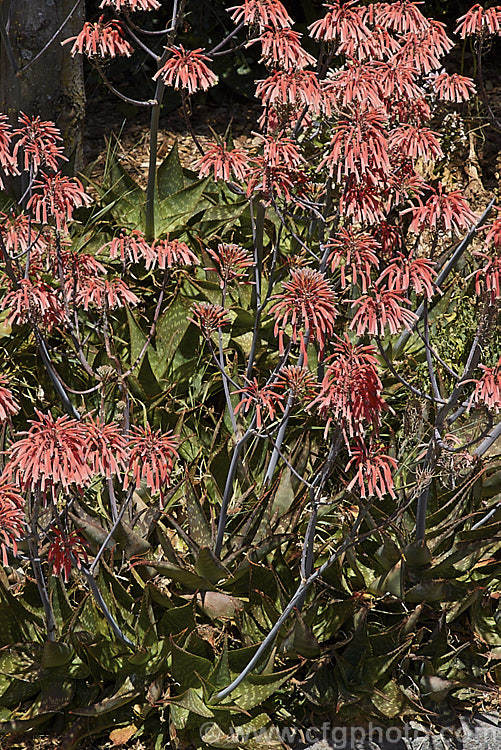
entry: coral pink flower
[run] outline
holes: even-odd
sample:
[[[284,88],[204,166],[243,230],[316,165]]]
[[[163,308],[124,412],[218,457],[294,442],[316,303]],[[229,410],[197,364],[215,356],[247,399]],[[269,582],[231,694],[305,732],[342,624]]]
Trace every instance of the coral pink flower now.
[[[483,375],[476,385],[475,391],[473,395],[473,400],[477,403],[485,404],[488,408],[498,413],[501,409],[501,357],[494,367],[479,366],[483,371]]]
[[[387,28],[392,31],[403,34],[412,33],[417,33],[426,31],[429,26],[429,21],[421,12],[417,6],[423,4],[423,2],[412,2],[409,0],[397,0],[396,2],[390,3],[378,3],[376,11],[377,17],[377,23]]]
[[[96,23],[85,22],[81,32],[75,37],[68,38],[62,42],[63,45],[73,41],[74,43],[71,49],[71,55],[84,54],[89,57],[108,57],[125,56],[130,57],[135,50],[122,35],[122,26],[118,21],[114,20],[105,23],[103,14]]]
[[[253,405],[255,408],[257,429],[261,429],[263,410],[267,412],[271,420],[274,420],[278,408],[284,411],[283,401],[284,395],[276,391],[273,385],[265,385],[260,388],[256,377],[251,380],[244,376],[246,383],[245,387],[231,392],[235,394],[241,393],[245,394],[234,410],[235,416],[241,409],[245,414]]]
[[[291,27],[292,20],[280,0],[244,0],[244,2],[240,5],[229,8],[228,12],[234,11],[231,16],[236,25],[243,21],[246,25],[259,27],[261,30],[268,26],[277,29]]]
[[[126,11],[145,11],[156,10],[161,7],[161,3],[156,0],[102,0],[102,1],[99,7],[102,8],[109,6],[113,7],[117,12]]]
[[[334,348],[334,354],[327,359],[327,366],[319,395],[307,406],[309,410],[316,406],[321,417],[327,420],[326,431],[333,420],[339,423],[342,429],[346,443],[355,435],[363,435],[367,425],[371,425],[374,431],[378,432],[381,412],[388,408],[381,396],[383,385],[377,373],[376,349],[371,345],[352,345],[345,333],[345,340],[339,339]]]
[[[64,291],[69,301],[73,301],[85,294],[88,287],[93,285],[95,279],[105,275],[106,271],[103,265],[96,260],[94,256],[87,254],[74,251],[61,252],[61,260],[63,268],[64,279]],[[56,274],[58,270],[56,267]]]
[[[144,428],[132,426],[128,442],[129,458],[129,470],[132,474],[134,484],[136,488],[140,488],[142,479],[154,493],[160,492],[168,485],[173,468],[174,460],[178,458],[178,453],[176,449],[178,445],[178,438],[170,431],[163,434],[160,429],[154,432],[148,423]],[[124,484],[124,490],[129,484],[129,479],[127,475]]]
[[[435,56],[441,57],[449,53],[454,46],[454,42],[447,36],[446,27],[444,23],[434,19],[428,19],[429,23],[429,26],[427,30],[421,33],[420,37],[425,44],[429,44],[432,49]]]
[[[328,13],[323,18],[316,21],[308,27],[312,38],[323,41],[335,41],[342,43],[353,39],[360,42],[367,38],[370,33],[363,20],[364,16],[363,9],[351,7],[359,0],[350,0],[341,5],[339,0],[335,0],[334,4],[327,3],[323,6],[329,9]]]
[[[353,38],[348,39],[339,46],[336,54],[343,54],[348,58],[355,59],[361,62],[366,61],[380,60],[381,61],[386,60],[400,50],[401,46],[397,40],[383,27],[377,26],[370,32],[368,36],[360,40]]]
[[[434,269],[435,263],[429,259],[412,257],[413,251],[407,256],[402,253],[398,252],[378,278],[376,283],[380,283],[386,278],[389,290],[395,290],[405,292],[412,287],[417,295],[424,294],[429,299],[434,296],[435,290],[433,281],[436,276],[436,272]]]
[[[382,201],[381,191],[378,186],[366,179],[362,179],[358,185],[351,180],[349,185],[341,196],[339,203],[339,207],[341,216],[352,217],[354,222],[362,224],[377,224],[384,219],[386,215]]]
[[[436,134],[428,128],[420,127],[415,127],[409,124],[403,124],[396,128],[390,133],[389,140],[389,146],[407,158],[414,160],[421,158],[425,160],[435,160],[444,156]]]
[[[53,526],[51,529],[54,537],[48,548],[47,559],[52,565],[53,571],[53,575],[57,576],[62,573],[65,582],[68,583],[73,563],[72,558],[76,563],[77,568],[81,569],[82,563],[87,564],[88,560],[88,556],[85,547],[89,544],[75,531],[71,532],[65,537],[59,529]]]
[[[362,290],[365,294],[371,282],[371,271],[379,269],[379,261],[376,253],[380,250],[381,246],[371,235],[361,232],[356,232],[351,228],[341,228],[338,233],[325,244],[325,248],[332,248],[328,261],[331,265],[332,272],[340,266],[341,289],[345,288],[347,284],[346,277],[347,272],[351,274],[351,283],[356,284],[360,280]]]
[[[382,220],[375,229],[375,236],[381,247],[381,257],[392,257],[395,253],[400,251],[403,247],[403,241],[401,228]]]
[[[20,325],[27,323],[38,325],[49,330],[55,325],[64,322],[66,318],[64,310],[55,291],[45,283],[39,280],[22,279],[19,283],[17,289],[10,291],[0,303],[0,307],[9,311],[7,319],[9,323]]]
[[[202,302],[194,304],[191,310],[192,318],[187,319],[200,328],[205,338],[209,339],[212,333],[231,322],[228,316],[228,311],[220,305]]]
[[[239,148],[227,149],[224,144],[216,144],[212,143],[207,146],[206,153],[195,163],[194,168],[199,171],[199,177],[204,177],[210,175],[212,171],[214,180],[223,180],[228,182],[233,178],[240,180],[244,180],[248,172],[248,156],[246,150]]]
[[[371,108],[386,113],[381,95],[379,81],[372,63],[357,63],[352,60],[344,70],[338,71],[321,83],[324,96],[324,106],[327,116],[330,116],[329,106],[333,106],[334,110],[355,107],[359,107],[365,111]]]
[[[501,217],[498,217],[489,225],[485,240],[487,244],[488,243],[492,242],[496,248],[497,247],[501,246]],[[498,211],[501,209],[497,208],[495,209]]]
[[[350,330],[355,330],[358,336],[366,334],[384,336],[387,325],[392,335],[398,333],[405,327],[410,330],[418,319],[415,313],[402,306],[410,303],[403,292],[389,289],[382,289],[375,284],[370,293],[362,296],[352,302],[352,308],[359,307],[350,325]]]
[[[226,243],[220,243],[217,248],[217,252],[207,247],[207,252],[216,264],[216,268],[207,268],[206,271],[214,271],[219,275],[220,281],[220,288],[225,289],[230,281],[237,279],[243,284],[242,280],[246,275],[247,269],[251,268],[255,265],[251,254],[246,250],[236,244]]]
[[[0,541],[1,559],[4,566],[8,565],[7,549],[11,548],[14,554],[17,555],[17,541],[23,537],[26,529],[24,512],[21,509],[22,497],[17,494],[13,485],[0,482]],[[21,503],[15,502],[11,499],[12,497],[21,499]]]
[[[147,242],[144,233],[139,230],[133,230],[128,233],[124,230],[121,230],[120,234],[111,241],[100,248],[100,252],[109,247],[109,257],[113,260],[119,257],[123,264],[129,262],[138,263],[145,260],[148,268],[156,262],[156,256],[152,248]]]
[[[459,233],[468,229],[477,219],[475,213],[470,209],[466,200],[459,191],[452,191],[446,194],[440,182],[437,190],[426,202],[419,207],[408,209],[401,213],[413,212],[413,218],[409,230],[417,234],[425,227],[442,231]]]
[[[85,459],[86,442],[87,438],[85,428],[76,420],[65,415],[54,420],[53,416],[36,410],[38,420],[30,420],[32,426],[29,431],[19,433],[26,436],[13,443],[8,452],[8,461],[4,470],[4,477],[13,476],[20,487],[34,489],[39,483],[42,491],[49,485],[61,484],[66,489],[71,485],[83,486],[87,485],[92,475]]]
[[[8,116],[0,113],[0,169],[7,175],[15,175],[19,174],[17,166],[17,161],[12,154],[10,148],[12,137],[12,131],[8,121]],[[0,189],[3,189],[4,185],[0,175]]]
[[[17,215],[13,214],[8,215],[0,211],[0,233],[6,248],[10,252],[14,255],[25,253],[29,248],[33,251],[42,252],[45,248],[45,242],[38,229],[32,225],[33,223],[27,214],[21,213]]]
[[[323,99],[322,94],[316,74],[312,71],[300,70],[290,72],[278,70],[267,78],[258,82],[256,89],[256,96],[260,97],[264,105],[290,105],[296,108],[307,106],[315,112],[320,111]]]
[[[257,41],[260,41],[262,45],[262,56],[260,62],[264,62],[272,67],[278,67],[288,71],[297,70],[302,69],[316,62],[315,58],[307,53],[302,47],[300,43],[301,34],[289,28],[278,28],[280,29],[267,28],[261,35]]]
[[[0,502],[9,503],[13,506],[21,510],[24,508],[25,500],[19,491],[19,487],[6,481],[4,476],[0,474]]]
[[[46,224],[48,220],[48,216],[52,216],[55,220],[56,226],[59,231],[67,231],[67,222],[72,219],[74,209],[91,204],[92,200],[85,192],[81,183],[77,178],[68,178],[58,173],[52,176],[43,173],[41,179],[35,180],[33,184],[35,191],[28,203],[27,208],[33,211],[36,221]]]
[[[81,279],[78,287],[74,295],[74,305],[81,306],[87,311],[91,306],[101,310],[105,308],[110,309],[124,307],[128,305],[135,306],[141,301],[138,296],[133,293],[122,279],[116,278],[110,281],[97,277],[88,276],[85,278]]]
[[[68,160],[63,154],[63,147],[57,145],[57,141],[62,142],[60,131],[52,121],[43,121],[38,117],[29,118],[25,113],[20,113],[19,120],[20,127],[13,132],[13,136],[19,136],[12,154],[16,157],[20,148],[24,154],[24,169],[28,170],[31,166],[35,173],[42,166],[46,166],[57,172],[60,160]]]
[[[501,253],[498,249],[497,253],[488,254],[480,251],[473,251],[472,255],[487,262],[485,266],[474,273],[475,277],[475,291],[477,295],[481,295],[484,291],[490,298],[490,304],[494,305],[498,299],[501,299]]]
[[[292,339],[295,344],[299,338],[301,350],[306,362],[306,347],[307,343],[305,335],[314,337],[319,345],[319,356],[322,360],[326,338],[332,335],[337,311],[335,304],[335,295],[328,281],[322,273],[309,268],[292,271],[290,281],[283,283],[284,293],[273,295],[271,299],[278,300],[269,311],[275,318],[274,335],[279,337],[279,347],[280,353],[284,353],[283,331],[289,322],[292,327]]]
[[[187,244],[176,239],[171,240],[163,239],[155,242],[153,246],[153,251],[155,255],[157,264],[160,269],[164,269],[179,265],[199,265],[200,261],[194,253],[190,249]]]
[[[475,83],[471,78],[457,74],[458,73],[450,74],[444,72],[432,79],[432,86],[438,98],[443,101],[460,102],[469,100],[472,95],[476,93]]]
[[[299,193],[307,179],[305,173],[301,171],[279,166],[275,167],[270,166],[264,157],[258,156],[253,159],[253,166],[250,172],[247,184],[247,197],[251,196],[253,192],[261,192],[267,197],[274,196],[279,199],[283,198],[288,201],[292,201],[294,192]]]
[[[9,419],[21,410],[19,405],[14,398],[11,392],[7,387],[8,381],[4,376],[0,376],[0,423]]]
[[[296,365],[289,365],[282,368],[279,373],[275,387],[287,391],[296,399],[304,403],[309,402],[317,395],[318,385],[316,378],[307,368]]]
[[[430,42],[430,41],[417,34],[407,34],[405,43],[395,55],[393,61],[398,64],[413,66],[418,74],[426,74],[440,67],[440,54]]]
[[[460,35],[463,40],[467,36],[475,35],[478,36],[487,36],[498,35],[501,30],[501,6],[495,6],[486,10],[480,4],[476,4],[467,11],[468,12],[457,20],[458,24],[455,33]]]
[[[113,422],[107,424],[89,415],[83,425],[86,432],[86,440],[85,461],[88,462],[93,475],[99,475],[109,479],[115,475],[120,477],[121,472],[128,467],[127,441],[117,424]]]
[[[416,82],[417,74],[416,69],[413,63],[406,63],[400,62],[393,57],[387,62],[374,62],[374,74],[377,78],[381,98],[385,101],[400,99],[404,100],[408,106],[413,100],[418,99],[423,96],[423,91]]]
[[[363,107],[351,108],[346,118],[338,120],[335,127],[335,132],[330,144],[330,152],[319,164],[319,169],[326,165],[331,176],[335,177],[337,182],[341,182],[343,176],[353,175],[358,182],[367,175],[379,171],[385,172],[390,171],[390,164],[388,156],[388,145],[385,129],[387,117],[383,110]]]
[[[206,66],[205,61],[210,61],[210,58],[202,54],[203,48],[192,50],[185,50],[182,44],[178,47],[166,47],[172,55],[153,77],[153,81],[161,77],[165,85],[172,86],[177,90],[182,89],[187,90],[190,95],[200,90],[206,91],[217,83],[218,77]]]
[[[264,160],[269,167],[275,168],[284,167],[292,170],[296,169],[306,162],[300,151],[295,141],[287,137],[281,132],[274,135],[257,136],[262,142],[262,155]]]
[[[347,487],[347,491],[351,491],[357,482],[360,490],[360,494],[363,499],[376,495],[381,499],[386,493],[395,499],[394,485],[392,473],[397,467],[397,461],[386,453],[384,446],[374,443],[367,447],[364,443],[360,442],[358,446],[351,449],[353,454],[344,471],[348,471],[353,465],[356,469],[356,475]]]

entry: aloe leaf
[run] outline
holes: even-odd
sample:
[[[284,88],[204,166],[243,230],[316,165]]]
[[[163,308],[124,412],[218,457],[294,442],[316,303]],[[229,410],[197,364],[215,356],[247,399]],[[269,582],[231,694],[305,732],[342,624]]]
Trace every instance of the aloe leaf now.
[[[172,664],[171,668],[173,677],[179,683],[182,690],[191,687],[201,687],[201,679],[207,679],[212,670],[213,666],[209,660],[181,648],[172,641]]]
[[[227,578],[229,574],[228,570],[225,567],[216,557],[209,547],[202,547],[198,555],[195,567],[196,572],[214,584],[223,579]]]
[[[161,200],[184,189],[183,171],[179,157],[178,143],[176,139],[171,149],[157,170],[157,182],[158,198]]]
[[[134,562],[134,566],[147,566],[152,568],[162,575],[183,585],[192,590],[214,590],[214,586],[206,579],[190,571],[167,561],[145,560]]]
[[[278,690],[299,668],[295,666],[284,671],[270,674],[250,675],[236,688],[232,695],[233,702],[242,710],[247,710],[252,709],[261,704]]]
[[[140,695],[128,676],[118,688],[116,692],[111,696],[106,698],[99,702],[87,707],[81,707],[72,709],[73,714],[92,717],[101,715],[109,712],[129,703]]]
[[[67,664],[73,658],[74,652],[74,648],[69,644],[61,642],[55,642],[47,641],[44,643],[41,662],[42,666],[50,668],[53,667],[60,667]]]

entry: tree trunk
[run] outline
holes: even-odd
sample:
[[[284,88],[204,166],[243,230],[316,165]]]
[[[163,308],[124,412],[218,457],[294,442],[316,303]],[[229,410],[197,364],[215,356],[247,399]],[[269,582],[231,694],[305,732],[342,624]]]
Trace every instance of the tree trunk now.
[[[85,96],[83,74],[82,56],[70,57],[70,45],[60,46],[63,39],[79,34],[85,19],[85,4],[82,0],[64,27],[57,35],[46,51],[24,72],[23,67],[29,64],[55,34],[75,4],[75,0],[0,0],[0,10],[18,73],[13,68],[3,39],[0,51],[0,112],[8,114],[12,124],[17,124],[17,118],[20,111],[31,116],[40,115],[42,119],[54,121],[61,131],[64,139],[65,154],[70,161],[63,166],[63,171],[72,175],[83,167],[83,131],[85,112]]]

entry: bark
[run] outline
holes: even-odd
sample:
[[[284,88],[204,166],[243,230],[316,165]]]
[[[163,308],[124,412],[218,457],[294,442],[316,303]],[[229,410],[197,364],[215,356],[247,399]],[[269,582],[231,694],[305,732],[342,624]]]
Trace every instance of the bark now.
[[[20,111],[32,116],[40,115],[42,119],[54,121],[61,131],[64,139],[65,153],[70,161],[62,167],[67,174],[74,174],[83,167],[83,130],[85,114],[85,98],[82,57],[78,55],[73,59],[70,54],[71,45],[60,46],[63,39],[79,34],[85,19],[85,4],[83,0],[46,51],[33,65],[23,72],[22,68],[31,61],[54,35],[75,4],[75,0],[0,0],[0,10],[19,72],[16,76],[3,43],[0,49],[0,111],[7,114],[14,125]]]

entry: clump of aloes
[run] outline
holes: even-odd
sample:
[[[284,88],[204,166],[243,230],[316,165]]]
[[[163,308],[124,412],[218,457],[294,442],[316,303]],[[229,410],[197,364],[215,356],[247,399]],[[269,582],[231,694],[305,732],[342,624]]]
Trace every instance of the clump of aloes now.
[[[73,249],[68,233],[90,200],[79,181],[63,177],[57,170],[61,156],[59,136],[52,123],[22,117],[16,132],[0,117],[0,166],[7,178],[28,169],[31,189],[20,211],[3,215],[0,234],[4,265],[2,306],[12,326],[29,326],[68,418],[40,409],[28,430],[10,435],[2,486],[32,492],[37,502],[54,516],[52,558],[58,570],[68,576],[68,545],[75,544],[74,558],[85,572],[86,552],[76,535],[65,537],[59,505],[61,496],[85,492],[97,481],[107,488],[113,524],[132,489],[148,490],[160,507],[179,462],[179,437],[144,418],[135,424],[131,404],[140,402],[137,372],[155,340],[160,313],[180,289],[193,296],[189,321],[199,329],[200,379],[209,372],[205,398],[220,377],[223,396],[208,409],[204,400],[199,413],[222,410],[210,446],[228,429],[224,445],[234,451],[224,478],[213,552],[222,557],[228,513],[237,468],[247,480],[258,461],[252,460],[256,443],[267,446],[262,476],[249,478],[249,493],[259,484],[272,487],[276,468],[289,461],[288,427],[301,421],[323,436],[323,455],[311,456],[301,481],[309,488],[314,508],[329,482],[362,505],[403,496],[394,437],[401,429],[397,407],[409,392],[431,405],[427,475],[433,475],[433,459],[443,448],[445,431],[474,403],[492,415],[500,409],[500,362],[481,362],[480,344],[487,336],[500,296],[500,220],[489,228],[484,247],[472,253],[477,326],[461,372],[443,360],[431,338],[430,314],[454,263],[439,267],[478,219],[458,186],[446,188],[439,177],[447,154],[440,132],[431,128],[434,107],[467,101],[476,91],[472,79],[442,70],[443,59],[454,45],[442,24],[424,16],[421,3],[404,0],[369,4],[332,2],[310,27],[308,44],[292,27],[294,23],[280,0],[245,0],[228,11],[237,28],[212,49],[184,46],[181,4],[153,57],[156,97],[142,103],[157,108],[164,86],[180,91],[185,116],[187,99],[218,84],[212,60],[238,43],[256,48],[266,71],[254,90],[263,107],[252,150],[215,138],[196,162],[200,177],[224,183],[219,192],[212,186],[206,206],[221,198],[224,217],[234,195],[240,208],[247,201],[250,223],[221,224],[220,235],[200,236],[209,222],[176,229],[175,236],[151,238],[143,229],[118,227],[100,243],[99,257]],[[85,53],[107,78],[98,61],[149,48],[136,42],[141,29],[107,15],[157,9],[156,0],[103,0],[106,17],[86,26],[73,41],[72,54]],[[59,336],[81,366],[85,387],[71,389],[86,406],[76,411],[50,358],[45,338]],[[474,8],[459,22],[458,35],[484,37],[499,33],[500,10]],[[423,347],[427,370],[424,384],[403,368],[399,356],[410,335]],[[2,550],[11,539],[11,551],[22,533],[18,499],[3,498],[6,509]],[[147,308],[152,292],[134,281],[145,271],[152,276],[155,290],[154,310],[147,310],[148,331],[137,334],[130,307]],[[124,341],[114,330],[114,316],[127,315],[135,350],[126,367],[120,357]],[[0,415],[8,425],[16,417],[17,403],[2,380]],[[316,517],[313,513],[304,550],[313,548]],[[311,574],[311,555],[303,553],[303,579]],[[168,392],[163,380],[153,413]]]

